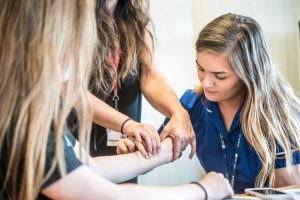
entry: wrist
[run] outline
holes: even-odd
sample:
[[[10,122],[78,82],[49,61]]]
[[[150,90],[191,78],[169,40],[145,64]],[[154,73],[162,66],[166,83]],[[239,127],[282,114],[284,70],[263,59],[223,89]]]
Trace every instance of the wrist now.
[[[161,152],[159,152],[163,154],[164,162],[164,163],[168,163],[172,161],[173,155],[173,142],[171,138],[169,137],[168,137],[164,140],[163,141],[161,145]]]
[[[198,186],[199,189],[201,189],[202,195],[200,196],[202,196],[204,200],[207,200],[208,198],[207,190],[206,189],[201,183],[193,181],[192,183],[191,181],[191,184]]]
[[[131,120],[133,119],[130,118],[128,118],[124,120],[120,127],[120,132],[123,134],[125,134],[125,131],[128,126],[129,125]]]
[[[130,127],[135,124],[137,124],[137,122],[130,118],[131,119],[127,121],[123,126],[123,128],[121,133],[126,135],[128,136],[132,136],[134,135],[130,135],[128,132],[129,128]]]
[[[187,110],[182,107],[178,109],[174,112],[173,112],[171,117],[182,118],[187,118],[185,117],[189,116]]]

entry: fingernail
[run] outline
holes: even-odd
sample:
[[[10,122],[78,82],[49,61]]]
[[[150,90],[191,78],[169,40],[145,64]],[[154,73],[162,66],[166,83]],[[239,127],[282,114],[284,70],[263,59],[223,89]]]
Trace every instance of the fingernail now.
[[[146,155],[146,159],[149,159],[149,157],[150,156]]]
[[[150,151],[149,154],[150,158],[152,155],[152,153]]]

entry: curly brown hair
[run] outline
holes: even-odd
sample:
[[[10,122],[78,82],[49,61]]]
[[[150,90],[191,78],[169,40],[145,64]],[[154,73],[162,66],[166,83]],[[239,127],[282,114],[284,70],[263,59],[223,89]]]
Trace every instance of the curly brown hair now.
[[[94,62],[90,85],[90,91],[94,93],[99,94],[104,98],[108,96],[112,90],[112,82],[115,75],[115,71],[112,64],[109,59],[109,53],[111,53],[114,59],[117,47],[120,49],[120,65],[118,71],[118,84],[130,74],[134,76],[139,74],[139,65],[148,71],[150,62],[152,58],[151,55],[151,49],[153,49],[153,45],[150,47],[145,43],[145,38],[149,36],[153,44],[154,38],[153,29],[150,22],[151,22],[148,12],[149,8],[149,1],[147,0],[142,1],[138,0],[124,0],[118,1],[113,13],[110,12],[108,8],[108,0],[96,0],[96,15],[98,39],[97,51],[94,58]]]

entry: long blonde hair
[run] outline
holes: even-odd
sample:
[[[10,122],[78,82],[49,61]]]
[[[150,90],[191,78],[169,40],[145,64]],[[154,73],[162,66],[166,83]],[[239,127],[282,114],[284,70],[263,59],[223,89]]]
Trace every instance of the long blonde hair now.
[[[12,199],[34,199],[40,190],[41,186],[54,170],[58,166],[61,173],[65,173],[65,167],[63,150],[62,129],[70,110],[74,105],[80,119],[80,132],[89,132],[91,123],[90,108],[86,95],[87,85],[94,48],[96,41],[96,27],[93,0],[2,0],[0,4],[0,65],[1,69],[0,78],[0,111],[1,115],[0,122],[0,145],[1,163],[5,157],[7,165],[1,164],[0,180],[2,184],[0,194],[4,192]],[[54,150],[55,154],[49,171],[45,171],[47,143],[51,126],[53,128],[55,144]],[[88,134],[82,134],[81,141],[88,145]],[[69,76],[69,80],[63,82],[63,74]]]
[[[276,153],[276,146],[278,145],[283,149],[290,177],[292,178],[291,166],[293,162],[291,150],[300,147],[299,121],[300,119],[300,102],[287,82],[284,81],[277,71],[275,66],[272,62],[261,28],[253,18],[229,13],[221,16],[206,25],[199,35],[196,44],[196,52],[209,52],[228,56],[230,64],[245,85],[247,91],[245,101],[242,108],[241,115],[241,125],[244,133],[247,140],[257,152],[262,162],[262,167],[256,181],[256,186],[261,187],[265,185],[274,187],[274,172]]]

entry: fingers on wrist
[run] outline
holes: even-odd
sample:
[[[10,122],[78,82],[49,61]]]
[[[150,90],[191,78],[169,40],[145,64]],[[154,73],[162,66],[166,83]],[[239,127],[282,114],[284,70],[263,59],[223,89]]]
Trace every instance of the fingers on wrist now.
[[[144,145],[140,142],[136,141],[136,145],[139,151],[142,155],[144,158],[149,159],[150,157],[146,150],[145,151]]]
[[[171,161],[172,162],[176,160],[177,158],[181,157],[182,153],[180,150],[178,152],[177,147],[177,142],[176,137],[173,133],[169,133],[168,138],[169,136],[172,140],[173,144],[173,157]]]

